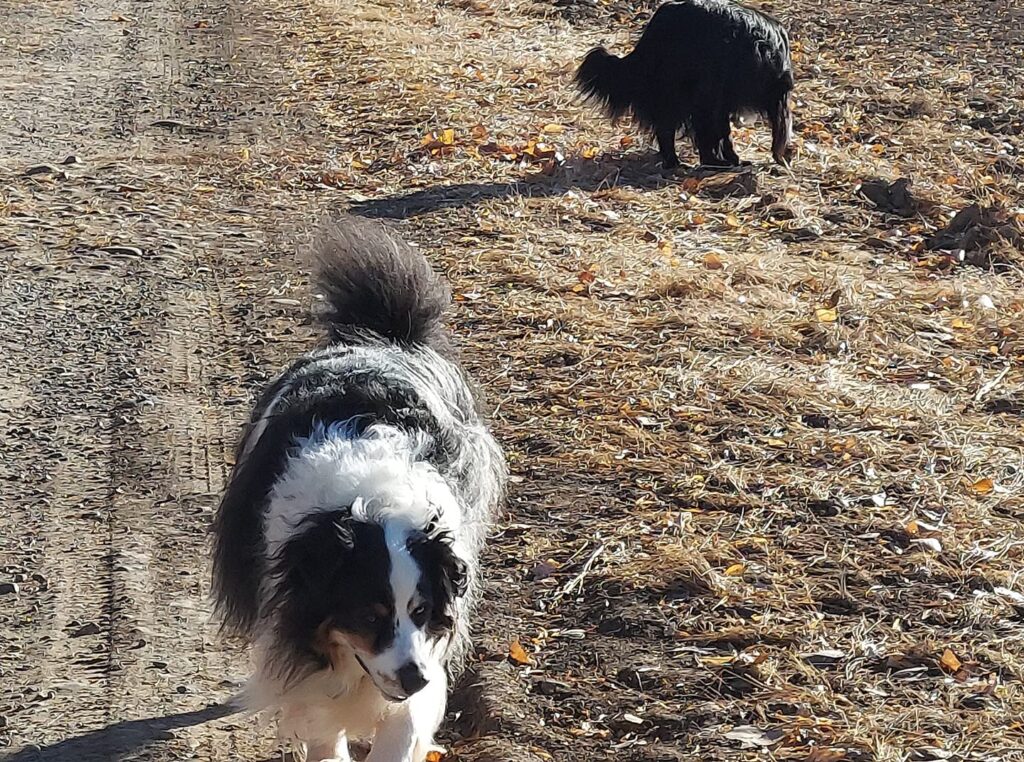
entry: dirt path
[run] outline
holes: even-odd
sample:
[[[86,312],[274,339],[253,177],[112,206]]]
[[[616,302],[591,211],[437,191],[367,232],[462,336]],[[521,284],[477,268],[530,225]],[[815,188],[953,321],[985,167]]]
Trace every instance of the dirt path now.
[[[227,681],[244,669],[238,653],[214,643],[206,600],[205,530],[248,397],[242,386],[252,379],[251,347],[260,335],[241,330],[252,305],[239,303],[241,283],[259,277],[262,256],[275,254],[273,234],[260,229],[257,212],[219,185],[219,164],[249,143],[260,116],[259,71],[251,71],[236,47],[249,26],[234,3],[200,0],[143,2],[50,0],[39,3],[4,2],[0,10],[2,193],[0,308],[0,427],[5,445],[0,471],[0,581],[18,586],[0,601],[0,733],[14,760],[249,758],[272,749],[251,729],[185,730],[221,713],[206,707],[232,692]]]

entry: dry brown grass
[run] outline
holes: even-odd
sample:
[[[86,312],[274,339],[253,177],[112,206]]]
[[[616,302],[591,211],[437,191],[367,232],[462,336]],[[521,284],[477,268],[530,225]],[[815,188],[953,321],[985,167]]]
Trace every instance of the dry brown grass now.
[[[791,172],[768,165],[765,129],[739,129],[737,148],[757,164],[739,192],[721,194],[721,178],[660,175],[653,155],[625,124],[614,129],[576,102],[568,86],[575,61],[598,41],[622,49],[645,21],[622,7],[507,0],[324,2],[309,11],[275,11],[295,36],[293,110],[318,123],[319,143],[251,157],[289,192],[321,206],[396,220],[449,273],[458,297],[453,323],[470,366],[486,388],[515,476],[509,511],[488,560],[492,586],[480,623],[480,660],[455,703],[464,711],[453,730],[453,759],[804,760],[1023,759],[1024,485],[1023,252],[999,241],[962,261],[925,243],[969,203],[996,204],[1009,228],[1024,221],[1019,103],[1024,102],[1024,18],[1013,2],[852,2],[797,0],[773,8],[793,28],[798,68],[798,156]],[[918,205],[903,217],[881,211],[857,192],[862,181],[910,177]],[[506,663],[508,643],[517,638],[531,650],[533,666]]]

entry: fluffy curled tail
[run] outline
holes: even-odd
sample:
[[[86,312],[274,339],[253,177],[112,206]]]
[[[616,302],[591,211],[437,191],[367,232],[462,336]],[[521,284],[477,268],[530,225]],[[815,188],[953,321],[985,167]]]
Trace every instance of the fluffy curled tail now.
[[[314,253],[318,270],[315,289],[323,296],[325,305],[320,317],[327,326],[331,342],[350,341],[369,332],[395,342],[410,345],[429,345],[438,349],[446,346],[442,317],[451,300],[447,284],[433,270],[422,254],[381,224],[349,216],[324,226],[315,240]]]
[[[606,114],[614,120],[626,114],[632,105],[635,86],[628,58],[621,58],[610,53],[603,47],[598,47],[591,50],[580,65],[574,79],[577,89],[586,99],[601,104]]]

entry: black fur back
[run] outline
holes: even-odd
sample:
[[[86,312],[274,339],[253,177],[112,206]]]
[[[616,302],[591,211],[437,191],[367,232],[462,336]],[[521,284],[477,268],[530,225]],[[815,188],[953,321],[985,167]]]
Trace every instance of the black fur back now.
[[[435,273],[423,255],[379,223],[349,216],[323,228],[315,243],[314,253],[318,267],[317,288],[324,297],[326,305],[322,318],[328,327],[332,341],[350,341],[367,330],[389,340],[406,344],[422,344],[442,348],[447,346],[443,333],[442,316],[451,301],[447,285]]]
[[[747,111],[765,116],[772,126],[777,160],[782,154],[781,143],[788,145],[790,128],[787,99],[794,85],[788,36],[782,25],[767,14],[728,0],[682,0],[663,4],[652,17],[633,51],[620,59],[600,47],[590,51],[576,72],[575,85],[585,97],[600,102],[609,116],[618,117],[630,110],[640,124],[657,135],[666,162],[675,161],[674,134],[681,129],[690,132],[701,153],[702,162],[709,157],[727,164],[736,162],[729,138],[729,119]]]

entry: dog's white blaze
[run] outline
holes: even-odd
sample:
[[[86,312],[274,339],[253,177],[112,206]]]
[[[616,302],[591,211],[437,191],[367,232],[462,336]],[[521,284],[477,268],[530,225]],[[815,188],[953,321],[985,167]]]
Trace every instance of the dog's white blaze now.
[[[431,645],[425,631],[413,624],[411,612],[423,601],[418,589],[422,571],[407,548],[409,533],[403,527],[387,526],[385,535],[391,562],[390,582],[395,603],[396,633],[393,645],[388,649],[394,661],[393,675],[403,666],[411,662],[417,666],[427,679],[432,678]]]
[[[391,569],[389,581],[395,605],[395,635],[389,646],[379,654],[365,654],[364,659],[372,677],[384,692],[397,698],[403,698],[405,693],[400,684],[398,673],[401,668],[411,663],[417,667],[425,679],[431,682],[444,676],[443,666],[437,656],[435,646],[423,628],[415,626],[410,613],[423,602],[418,587],[421,577],[421,569],[409,551],[407,545],[411,529],[400,522],[392,522],[385,525],[385,541],[391,564]]]

